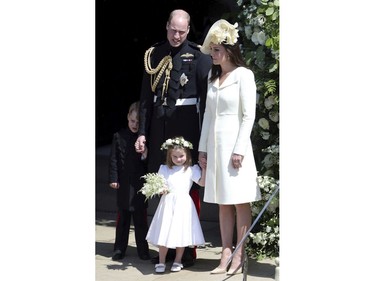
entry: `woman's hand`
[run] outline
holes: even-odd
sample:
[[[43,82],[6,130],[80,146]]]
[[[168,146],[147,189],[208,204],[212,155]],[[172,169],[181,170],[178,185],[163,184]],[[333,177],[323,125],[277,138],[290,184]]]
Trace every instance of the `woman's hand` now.
[[[242,167],[242,164],[243,156],[238,154],[232,154],[232,164],[235,169],[238,169]]]

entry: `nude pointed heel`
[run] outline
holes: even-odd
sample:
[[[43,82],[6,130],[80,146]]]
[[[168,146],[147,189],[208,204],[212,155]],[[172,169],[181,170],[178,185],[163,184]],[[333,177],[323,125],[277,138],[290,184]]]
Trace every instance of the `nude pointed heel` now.
[[[228,275],[232,275],[241,274],[245,272],[246,273],[247,273],[247,269],[248,261],[246,256],[245,259],[245,260],[240,263],[237,267],[237,268],[232,269],[231,267],[228,271],[227,274]]]
[[[242,274],[244,269],[243,267],[244,263],[242,262],[237,268],[233,269],[229,269],[227,273],[225,274],[227,275],[231,275]]]
[[[226,268],[224,268],[216,267],[215,269],[210,272],[210,274],[223,274],[227,272]]]

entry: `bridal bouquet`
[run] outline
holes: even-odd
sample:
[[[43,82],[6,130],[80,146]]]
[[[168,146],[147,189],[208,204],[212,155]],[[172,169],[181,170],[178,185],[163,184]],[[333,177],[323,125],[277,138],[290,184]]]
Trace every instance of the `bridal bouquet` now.
[[[141,192],[146,198],[146,200],[153,198],[156,195],[164,194],[169,192],[167,184],[165,178],[161,175],[157,173],[149,173],[141,177],[145,179],[145,182],[143,186],[138,192]]]

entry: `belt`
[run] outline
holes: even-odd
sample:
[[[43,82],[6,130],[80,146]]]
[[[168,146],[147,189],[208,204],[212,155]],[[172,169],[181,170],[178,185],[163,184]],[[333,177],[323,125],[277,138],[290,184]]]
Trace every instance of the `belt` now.
[[[197,98],[185,98],[187,99],[183,98],[185,99],[178,99],[177,98],[176,103],[175,105],[177,106],[194,105],[197,103]]]
[[[197,98],[183,98],[181,99],[177,99],[176,102],[175,106],[180,106],[193,105],[197,104]],[[156,102],[157,98],[157,96],[154,96],[154,102]]]

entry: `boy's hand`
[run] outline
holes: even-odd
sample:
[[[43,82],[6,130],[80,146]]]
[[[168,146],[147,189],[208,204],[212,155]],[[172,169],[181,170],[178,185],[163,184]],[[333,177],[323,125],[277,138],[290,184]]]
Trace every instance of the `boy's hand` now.
[[[136,152],[140,153],[144,153],[145,151],[145,146],[146,140],[145,136],[142,135],[138,137],[136,142],[135,143],[135,148]]]
[[[109,186],[114,189],[119,189],[119,186],[121,186],[117,183],[110,183]]]

